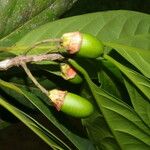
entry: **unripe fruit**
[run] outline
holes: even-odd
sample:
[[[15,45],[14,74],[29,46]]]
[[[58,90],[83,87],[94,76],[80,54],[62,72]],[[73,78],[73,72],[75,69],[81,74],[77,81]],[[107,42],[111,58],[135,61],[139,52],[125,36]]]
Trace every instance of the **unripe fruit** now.
[[[96,58],[103,54],[104,47],[101,41],[100,41],[95,37],[89,34],[82,33],[78,32],[69,32],[71,33],[66,33],[62,35],[62,46],[67,50],[69,54],[76,54],[78,56],[89,58]]]
[[[72,68],[69,64],[63,63],[60,64],[61,73],[62,77],[66,80],[67,80],[72,83],[77,84],[81,83],[82,82],[82,78],[78,75],[74,68]]]
[[[92,114],[94,110],[93,106],[89,101],[84,98],[72,93],[65,91],[63,91],[55,89],[50,91],[49,92],[49,97],[52,101],[54,104],[54,105],[58,111],[61,111],[65,113],[74,117],[77,117],[82,118],[87,117]]]

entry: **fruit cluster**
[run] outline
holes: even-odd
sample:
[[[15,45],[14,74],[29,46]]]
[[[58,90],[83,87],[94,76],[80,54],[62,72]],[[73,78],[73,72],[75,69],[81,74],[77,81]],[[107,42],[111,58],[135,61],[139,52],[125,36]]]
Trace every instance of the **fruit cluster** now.
[[[96,58],[102,55],[103,53],[104,47],[101,41],[100,41],[95,37],[89,34],[82,33],[78,32],[69,32],[71,33],[66,33],[62,35],[61,40],[61,46],[66,49],[67,53],[71,55],[74,55],[78,57],[92,58]],[[91,102],[84,98],[75,94],[66,91],[62,91],[57,89],[52,89],[54,90],[49,91],[49,97],[58,111],[60,111],[60,110],[65,113],[74,117],[79,117],[81,118],[86,117],[92,114],[94,110],[94,108]],[[78,84],[82,82],[82,78],[78,74],[76,70],[68,64],[64,63],[61,63],[60,66],[61,74],[64,79],[69,81],[72,83]]]

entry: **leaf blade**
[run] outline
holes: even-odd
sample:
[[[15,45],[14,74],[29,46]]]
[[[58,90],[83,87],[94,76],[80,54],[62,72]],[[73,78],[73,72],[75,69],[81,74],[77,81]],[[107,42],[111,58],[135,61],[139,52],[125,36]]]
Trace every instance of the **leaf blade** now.
[[[150,128],[147,127],[139,117],[134,110],[122,101],[117,99],[98,87],[91,81],[88,75],[85,70],[81,67],[74,61],[70,59],[69,60],[69,61],[77,70],[81,72],[89,85],[90,88],[95,98],[97,103],[103,114],[112,132],[116,138],[122,150],[123,149],[131,149],[134,147],[138,150],[142,149],[140,148],[142,147],[147,150],[149,149],[150,144]],[[126,137],[126,134],[128,134],[132,135],[130,139]],[[140,139],[140,143],[139,141]],[[143,143],[144,141],[144,145]]]
[[[132,64],[139,70],[147,77],[150,78],[150,59],[149,61],[150,55],[150,51],[148,50],[140,49],[133,47],[120,44],[114,43],[109,43],[105,42],[106,46],[109,46],[114,49],[122,56],[126,59]]]
[[[33,131],[46,142],[49,146],[60,149],[61,150],[63,149],[60,147],[52,140],[51,139],[50,137],[43,133],[44,132],[43,128],[44,130],[43,125],[42,127],[39,123],[38,125],[37,122],[33,119],[23,112],[19,110],[7,102],[1,98],[0,99],[0,105],[7,109],[9,111],[13,114],[19,119],[27,126]]]
[[[23,1],[13,0],[9,0],[5,2],[6,3],[2,2],[0,3],[5,5],[1,6],[4,8],[2,10],[1,8],[0,19],[4,21],[0,22],[1,29],[0,27],[0,42],[1,40],[0,45],[2,47],[6,47],[11,46],[15,43],[22,37],[28,33],[30,31],[50,21],[56,20],[59,16],[71,7],[76,1],[77,0],[71,0],[67,1],[63,0],[62,1],[58,0],[44,0],[46,1],[38,0],[33,1],[29,0]]]
[[[143,92],[148,99],[149,101],[150,99],[150,80],[147,78],[143,76],[135,71],[128,68],[124,66],[111,57],[107,55],[104,56],[104,57],[118,67],[131,81]]]

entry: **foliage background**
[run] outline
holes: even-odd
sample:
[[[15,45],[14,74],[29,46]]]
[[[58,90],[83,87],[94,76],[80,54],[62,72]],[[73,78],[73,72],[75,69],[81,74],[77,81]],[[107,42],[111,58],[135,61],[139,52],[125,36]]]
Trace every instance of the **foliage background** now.
[[[65,12],[65,11],[60,13],[57,17],[62,18],[77,15],[93,12],[101,11],[106,10],[118,9],[122,9],[133,10],[148,13],[150,13],[150,8],[149,10],[150,2],[149,0],[111,0],[113,1],[107,0],[78,0],[69,11]],[[44,149],[49,149],[47,145],[42,141],[21,123],[18,123],[18,121],[13,119],[14,124],[10,127],[8,127],[4,130],[1,130],[0,139],[0,149],[5,150],[6,148],[6,150],[10,148],[18,150],[22,147],[22,149],[41,149],[41,147]],[[46,122],[45,120],[44,120],[42,120],[43,123],[44,121],[46,126]],[[82,132],[80,129],[76,132]],[[5,110],[1,109],[0,112],[2,112]]]

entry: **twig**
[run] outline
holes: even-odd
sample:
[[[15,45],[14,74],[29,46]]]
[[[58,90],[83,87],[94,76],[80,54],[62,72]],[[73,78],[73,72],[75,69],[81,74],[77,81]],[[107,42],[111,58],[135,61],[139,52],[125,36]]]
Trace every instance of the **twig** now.
[[[24,62],[22,62],[21,65],[28,76],[32,81],[44,94],[49,97],[49,93],[48,92],[43,86],[38,83],[38,82],[32,74]]]
[[[24,53],[25,56],[29,51],[30,51],[35,48],[39,45],[48,43],[53,42],[61,42],[61,39],[59,38],[57,39],[48,39],[41,41],[38,42],[33,45],[27,49]]]
[[[0,70],[6,70],[14,66],[19,66],[23,63],[38,62],[40,62],[46,60],[50,60],[52,61],[57,60],[61,60],[65,58],[61,55],[57,53],[52,53],[54,54],[47,54],[35,55],[23,56],[19,56],[12,58],[1,61],[0,62]]]

